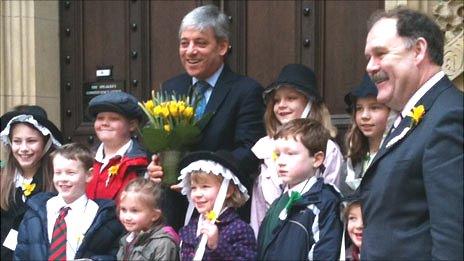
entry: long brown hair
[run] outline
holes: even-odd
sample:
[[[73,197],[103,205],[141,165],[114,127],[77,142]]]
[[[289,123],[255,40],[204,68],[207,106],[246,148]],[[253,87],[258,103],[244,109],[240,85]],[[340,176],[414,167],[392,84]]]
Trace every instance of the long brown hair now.
[[[348,153],[347,157],[351,158],[351,161],[353,166],[357,164],[362,161],[364,157],[369,151],[369,143],[367,138],[361,131],[356,123],[356,110],[353,110],[351,117],[353,122],[349,131],[346,136],[346,148],[348,148]]]
[[[16,171],[22,172],[20,165],[16,159],[13,155],[11,145],[7,145],[7,154],[6,165],[2,170],[0,174],[0,208],[6,212],[16,200],[22,200],[20,199],[16,199],[15,194],[15,185],[14,183]],[[53,180],[53,169],[52,162],[50,157],[50,153],[54,150],[53,145],[42,157],[39,161],[39,168],[35,174],[39,173],[42,177],[42,184],[39,189],[42,191],[54,191]],[[42,136],[44,140],[44,144],[46,144],[47,140],[51,138],[48,134],[46,137]],[[34,129],[36,128],[28,123],[23,122],[20,124],[25,124]],[[12,124],[10,134],[15,126]],[[10,141],[11,139],[11,133],[10,135]]]

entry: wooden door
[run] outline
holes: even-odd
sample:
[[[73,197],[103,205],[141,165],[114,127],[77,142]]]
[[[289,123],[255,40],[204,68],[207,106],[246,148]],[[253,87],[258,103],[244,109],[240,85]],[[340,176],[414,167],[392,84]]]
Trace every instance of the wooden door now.
[[[166,80],[183,71],[178,54],[178,28],[183,16],[197,6],[207,3],[218,5],[228,16],[231,23],[231,49],[227,61],[235,71],[256,79],[264,86],[270,84],[284,65],[290,63],[302,63],[314,69],[318,78],[318,87],[332,114],[332,118],[340,131],[338,142],[342,144],[342,137],[350,121],[345,111],[343,96],[362,79],[366,62],[363,54],[366,32],[366,20],[374,10],[383,8],[383,1],[312,1],[304,0],[286,1],[216,1],[183,0],[171,1],[132,1],[60,1],[61,89],[62,130],[68,141],[75,140],[92,145],[95,141],[91,120],[86,118],[85,91],[89,83],[97,82],[95,72],[98,67],[112,66],[113,72],[112,81],[123,83],[123,89],[141,99],[147,99],[151,90],[156,90]]]

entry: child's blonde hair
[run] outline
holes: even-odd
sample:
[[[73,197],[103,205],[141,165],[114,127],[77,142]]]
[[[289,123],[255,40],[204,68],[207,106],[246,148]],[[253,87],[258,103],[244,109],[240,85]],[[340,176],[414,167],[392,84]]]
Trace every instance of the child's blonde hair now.
[[[332,124],[331,119],[330,113],[327,107],[323,101],[312,100],[311,110],[307,118],[316,120],[322,124],[329,132],[331,138],[335,138],[337,134],[337,128]],[[266,96],[266,108],[264,117],[266,129],[268,136],[273,137],[276,133],[281,124],[276,117],[274,112],[274,108],[275,102],[274,98],[276,91],[276,89]],[[285,86],[293,88],[296,90],[308,99],[306,95],[293,86],[289,84],[285,84],[278,87],[280,88]]]
[[[156,183],[148,179],[142,178],[144,177],[140,177],[130,181],[125,187],[121,193],[119,203],[126,197],[128,193],[137,193],[138,197],[137,198],[143,202],[147,206],[157,210],[161,211],[163,191],[163,189],[160,183]],[[163,215],[161,214],[159,219],[157,223],[163,222]],[[119,205],[118,207],[118,213],[119,211]]]
[[[234,208],[238,208],[244,205],[247,200],[247,198],[238,188],[233,182],[230,182],[229,185],[228,191],[233,190],[233,191],[232,195],[225,200],[224,205],[225,206]],[[190,176],[190,183],[200,183],[198,184],[204,183],[207,178],[208,177],[212,177],[216,180],[221,184],[224,178],[220,175],[216,175],[212,173],[209,173],[199,170],[195,171],[193,171],[189,174]]]

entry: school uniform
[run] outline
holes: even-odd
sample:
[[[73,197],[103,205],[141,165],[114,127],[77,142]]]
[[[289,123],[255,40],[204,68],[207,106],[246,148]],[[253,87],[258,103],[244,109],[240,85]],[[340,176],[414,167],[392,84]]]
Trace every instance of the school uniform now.
[[[278,199],[273,203],[261,226],[258,237],[258,260],[336,260],[339,256],[343,227],[340,219],[339,212],[340,195],[332,186],[324,183],[322,178],[313,177],[295,186],[291,191],[287,191]],[[286,209],[286,205],[290,198],[288,194],[292,191],[300,192],[301,196],[289,209]]]
[[[66,241],[66,259],[90,258],[94,260],[114,260],[118,249],[118,242],[124,230],[122,226],[117,219],[116,215],[114,202],[109,200],[99,200],[93,201],[83,196],[71,204],[62,204],[65,202],[55,193],[40,193],[30,199],[27,203],[29,208],[24,217],[19,228],[18,243],[14,255],[14,260],[47,260],[49,256],[50,244],[52,238],[53,228],[59,209],[65,205],[71,208],[65,218],[67,228]]]

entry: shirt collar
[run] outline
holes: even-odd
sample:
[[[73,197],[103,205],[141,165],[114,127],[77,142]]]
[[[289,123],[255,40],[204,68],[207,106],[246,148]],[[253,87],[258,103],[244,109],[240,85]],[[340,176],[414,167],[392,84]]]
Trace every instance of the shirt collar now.
[[[95,156],[95,160],[102,163],[107,163],[110,159],[104,157],[104,153],[103,148],[104,150],[104,145],[105,144],[101,143],[98,148]],[[123,157],[124,155],[133,143],[132,139],[130,139],[127,143],[120,148],[113,157],[118,156],[119,156]]]
[[[87,195],[86,197],[85,193],[73,202],[69,204],[67,204],[64,200],[61,195],[59,195],[50,199],[51,203],[50,201],[51,210],[56,213],[59,213],[62,207],[68,206],[72,210],[80,210],[84,209],[86,204],[87,204],[88,200]]]
[[[289,193],[289,196],[293,190],[294,191],[301,193],[299,194],[302,195],[309,191],[312,186],[317,182],[317,176],[315,172],[315,175],[308,179],[306,179],[301,182],[293,187],[294,188],[289,189],[287,185],[284,191]]]
[[[441,79],[445,76],[444,72],[443,71],[439,71],[421,86],[413,95],[408,101],[404,107],[401,113],[401,114],[403,118],[407,116],[412,109],[423,96]]]
[[[204,80],[204,81],[208,82],[213,89],[215,86],[224,67],[224,64],[222,64],[215,73],[214,72],[211,76]],[[194,85],[200,80],[192,76],[192,84]]]

